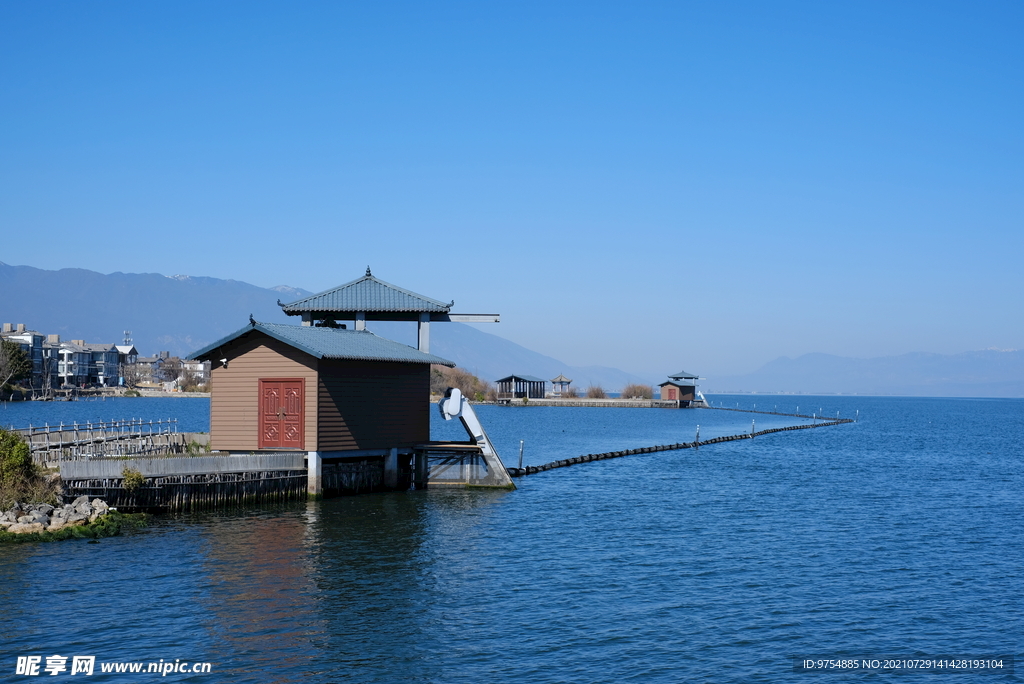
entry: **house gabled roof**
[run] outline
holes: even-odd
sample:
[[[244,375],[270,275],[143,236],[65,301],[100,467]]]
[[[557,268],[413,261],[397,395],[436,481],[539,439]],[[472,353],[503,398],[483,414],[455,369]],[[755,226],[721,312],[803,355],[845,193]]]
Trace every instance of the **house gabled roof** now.
[[[695,380],[700,379],[697,375],[689,373],[685,371],[681,371],[678,373],[667,376],[670,378],[680,380],[680,379]]]
[[[300,326],[257,322],[253,320],[251,324],[187,356],[191,360],[203,360],[214,357],[220,348],[254,331],[258,331],[319,359],[337,359],[435,364],[453,367],[454,363],[440,357],[417,350],[409,346],[377,336],[371,332],[323,327]]]
[[[547,382],[537,377],[526,375],[511,375],[500,379],[495,382],[505,382],[518,380],[522,381],[531,382]]]
[[[690,388],[694,387],[693,383],[685,383],[674,380],[669,380],[657,385],[660,387],[668,386],[672,386],[682,388]]]
[[[93,352],[106,352],[117,351],[115,344],[93,343],[87,343],[79,346],[86,351]]]
[[[447,304],[404,289],[378,279],[371,275],[369,268],[363,277],[342,285],[287,304],[279,304],[287,315],[299,315],[305,312],[343,313],[366,312],[393,312],[448,313],[454,302]]]

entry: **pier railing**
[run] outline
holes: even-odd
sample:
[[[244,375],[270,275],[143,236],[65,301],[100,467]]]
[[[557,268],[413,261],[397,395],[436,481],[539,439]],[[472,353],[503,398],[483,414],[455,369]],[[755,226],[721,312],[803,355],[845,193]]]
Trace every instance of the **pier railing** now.
[[[29,445],[34,460],[38,463],[49,464],[67,461],[102,458],[167,454],[180,454],[187,450],[186,433],[179,432],[177,419],[169,418],[165,420],[127,419],[106,421],[61,423],[54,425],[46,424],[13,430],[21,435]]]

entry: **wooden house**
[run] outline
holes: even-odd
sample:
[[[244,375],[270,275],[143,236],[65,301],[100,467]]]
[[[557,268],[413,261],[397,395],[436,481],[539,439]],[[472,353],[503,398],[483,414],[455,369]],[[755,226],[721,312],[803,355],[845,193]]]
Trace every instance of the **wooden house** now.
[[[356,455],[376,455],[397,449],[405,451],[430,440],[429,403],[430,364],[454,366],[452,362],[361,330],[275,324],[252,321],[250,325],[192,354],[190,359],[211,361],[211,448],[218,451],[247,453],[256,451],[297,450],[315,453],[318,459]]]
[[[696,400],[696,382],[699,378],[695,375],[688,373],[685,371],[680,371],[679,373],[669,376],[669,380],[660,384],[659,387],[661,391],[661,400],[675,401],[679,401],[680,407],[688,407],[690,403]]]

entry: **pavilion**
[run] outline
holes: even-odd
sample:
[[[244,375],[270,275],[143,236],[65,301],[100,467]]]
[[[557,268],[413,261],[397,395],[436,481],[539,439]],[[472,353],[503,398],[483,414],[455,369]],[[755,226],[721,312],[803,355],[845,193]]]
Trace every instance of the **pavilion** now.
[[[429,354],[429,323],[434,322],[500,322],[500,314],[463,314],[450,312],[455,301],[447,303],[420,295],[378,279],[371,274],[371,269],[367,267],[365,276],[331,289],[285,304],[278,300],[278,304],[288,316],[301,316],[302,326],[329,327],[344,327],[336,321],[354,321],[355,331],[365,330],[366,321],[403,321],[418,322],[417,349]]]
[[[551,380],[552,386],[552,396],[556,397],[560,397],[567,393],[572,380],[564,376],[564,374],[560,374],[559,376]]]

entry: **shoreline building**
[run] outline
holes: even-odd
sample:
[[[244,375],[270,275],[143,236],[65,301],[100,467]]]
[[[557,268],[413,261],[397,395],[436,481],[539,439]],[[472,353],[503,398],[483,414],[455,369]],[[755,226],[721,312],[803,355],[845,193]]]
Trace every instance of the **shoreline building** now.
[[[511,375],[495,381],[497,397],[500,400],[531,398],[544,399],[546,392],[546,381],[536,377],[527,375]]]
[[[455,366],[453,362],[429,353],[429,323],[441,321],[499,321],[498,314],[450,314],[453,303],[445,304],[374,278],[368,268],[365,276],[352,282],[281,306],[287,315],[301,317],[301,325],[262,323],[250,318],[249,325],[187,356],[189,360],[210,362],[210,448],[229,456],[301,452],[308,478],[308,494],[317,496],[366,491],[399,491],[436,485],[515,488],[470,406],[456,391],[450,389],[441,405],[444,418],[459,417],[471,438],[465,442],[432,442],[430,432],[430,365]],[[418,326],[418,349],[380,336],[366,329],[367,321],[415,321]]]
[[[697,389],[696,383],[700,378],[696,375],[683,371],[668,376],[669,380],[659,384],[661,401],[678,401],[680,407],[689,407],[705,401]]]
[[[571,379],[565,377],[564,374],[561,374],[550,381],[552,384],[552,390],[551,395],[556,398],[560,398],[564,395],[568,394],[570,385],[572,381]]]

